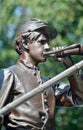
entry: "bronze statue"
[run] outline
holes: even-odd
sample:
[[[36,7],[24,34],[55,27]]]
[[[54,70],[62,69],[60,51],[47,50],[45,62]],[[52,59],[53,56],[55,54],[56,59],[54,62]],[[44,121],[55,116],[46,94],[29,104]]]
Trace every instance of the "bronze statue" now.
[[[15,49],[19,55],[19,59],[15,66],[14,65],[5,69],[0,70],[0,108],[4,107],[4,106],[29,92],[41,84],[42,84],[50,79],[48,78],[40,75],[40,71],[38,67],[38,63],[46,61],[46,57],[44,54],[49,51],[50,47],[49,48],[48,42],[56,37],[56,35],[54,32],[47,23],[39,19],[35,18],[31,19],[23,25],[19,31],[17,38],[16,37]],[[70,83],[70,85],[58,82],[54,85],[48,89],[43,91],[39,94],[33,97],[29,100],[15,108],[10,112],[5,115],[4,118],[3,123],[6,129],[7,130],[55,130],[55,122],[54,117],[55,119],[55,113],[56,105],[59,106],[66,106],[83,105],[83,91],[82,84],[83,77],[80,71],[75,72],[75,73],[68,77],[68,79]],[[73,62],[69,56],[64,58],[60,59],[66,66],[67,68],[73,65]],[[56,62],[56,55],[54,58]]]

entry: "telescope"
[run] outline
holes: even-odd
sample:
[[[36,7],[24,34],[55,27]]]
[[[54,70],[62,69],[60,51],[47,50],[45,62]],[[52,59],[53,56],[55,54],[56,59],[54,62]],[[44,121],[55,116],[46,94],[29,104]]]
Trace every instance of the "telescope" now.
[[[83,55],[83,46],[79,44],[75,44],[65,47],[59,48],[58,51],[55,47],[55,50],[44,52],[43,55],[47,57],[52,57],[56,56],[57,57],[61,57],[73,55]]]

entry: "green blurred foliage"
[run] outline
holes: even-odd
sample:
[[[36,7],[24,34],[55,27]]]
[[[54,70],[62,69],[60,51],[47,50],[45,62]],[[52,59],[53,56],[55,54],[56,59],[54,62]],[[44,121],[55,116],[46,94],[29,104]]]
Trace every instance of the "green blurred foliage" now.
[[[83,0],[48,0],[50,1],[44,0],[0,0],[0,57],[1,55],[0,62],[0,68],[7,67],[16,63],[18,56],[14,50],[14,48],[15,38],[18,30],[23,22],[30,18],[35,17],[42,19],[48,22],[53,29],[54,27],[55,32],[57,33],[57,37],[52,41],[51,40],[50,45],[51,47],[56,46],[67,46],[71,45],[75,43],[80,43],[82,46],[83,42]],[[74,113],[74,109],[68,109],[70,110],[64,109],[62,110],[65,111],[62,115],[60,112],[60,109],[57,109],[56,119],[57,125],[58,130],[68,130],[72,129],[71,130],[77,129],[75,130],[82,130],[83,126],[82,125],[83,120],[82,117],[83,115],[82,108],[80,109],[76,109]],[[50,58],[44,63],[42,63],[38,66],[42,68],[41,69],[42,74],[51,77],[63,71],[65,68],[63,64],[56,62],[51,58]],[[73,59],[75,63],[76,63],[82,59],[82,56],[72,56]],[[61,120],[57,119],[60,117]],[[74,119],[75,117],[75,121]]]
[[[55,118],[56,122],[57,129],[55,130],[83,130],[83,108],[79,107],[74,108],[74,107],[69,108],[63,107],[59,108],[61,107],[57,108],[56,115],[56,120]]]

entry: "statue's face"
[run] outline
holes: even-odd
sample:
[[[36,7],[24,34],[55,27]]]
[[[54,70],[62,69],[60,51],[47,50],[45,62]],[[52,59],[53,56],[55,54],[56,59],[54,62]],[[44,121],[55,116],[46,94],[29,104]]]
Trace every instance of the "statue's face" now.
[[[28,54],[29,52],[30,59],[34,61],[34,63],[42,62],[46,60],[46,57],[43,56],[43,52],[48,51],[49,50],[49,46],[47,42],[47,38],[42,34],[37,38],[37,40],[32,42],[32,44],[29,44],[28,48],[29,48]]]

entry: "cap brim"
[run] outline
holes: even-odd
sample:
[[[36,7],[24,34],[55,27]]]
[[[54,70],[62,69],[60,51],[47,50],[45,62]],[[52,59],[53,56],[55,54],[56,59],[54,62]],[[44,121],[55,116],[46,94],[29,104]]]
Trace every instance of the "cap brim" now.
[[[42,31],[43,32],[48,36],[49,40],[49,41],[54,39],[55,37],[56,39],[57,33],[55,31],[48,26],[43,26],[35,30],[39,31],[38,30],[41,32]]]

